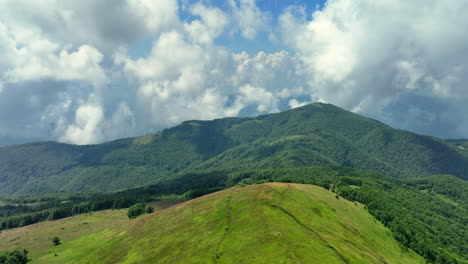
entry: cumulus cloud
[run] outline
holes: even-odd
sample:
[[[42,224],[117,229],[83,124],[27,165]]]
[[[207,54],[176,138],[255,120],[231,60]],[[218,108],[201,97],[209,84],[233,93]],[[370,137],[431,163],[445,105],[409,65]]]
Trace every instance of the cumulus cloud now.
[[[322,10],[316,10],[309,19],[301,7],[291,7],[280,16],[280,23],[284,41],[299,55],[304,64],[309,76],[310,91],[317,99],[337,104],[347,109],[373,116],[397,126],[442,136],[456,136],[467,135],[468,131],[463,131],[460,119],[447,117],[447,111],[456,111],[454,116],[460,117],[456,113],[467,112],[468,108],[460,102],[468,99],[466,84],[468,80],[468,70],[466,62],[468,57],[468,32],[463,30],[463,25],[468,25],[468,18],[465,14],[468,10],[468,4],[464,1],[439,2],[434,0],[426,1],[375,1],[329,0]],[[429,126],[416,126],[418,118],[425,120]],[[445,132],[435,128],[440,125],[449,123]],[[403,98],[414,98],[405,105],[400,104]],[[444,118],[449,118],[449,122],[439,122]],[[425,103],[429,97],[432,104]],[[457,105],[456,109],[450,105]]]
[[[52,139],[81,144],[94,143],[128,135],[130,130],[134,128],[130,121],[132,112],[125,102],[111,101],[110,95],[116,93],[113,68],[108,66],[116,49],[124,48],[149,35],[157,35],[168,27],[180,27],[177,11],[177,1],[122,0],[118,1],[57,1],[53,0],[33,1],[18,1],[2,0],[0,4],[0,49],[3,55],[0,64],[0,83],[1,119],[0,134],[13,137]]]
[[[73,123],[67,127],[65,132],[63,136],[58,139],[66,142],[79,142],[83,144],[88,144],[97,142],[102,140],[102,136],[101,131],[98,126],[99,126],[103,119],[103,112],[102,108],[98,105],[87,104],[83,104],[78,107],[75,114],[75,119]]]
[[[468,4],[458,0],[445,3],[438,1],[373,1],[329,0],[322,10],[316,9],[310,17],[305,8],[290,6],[277,19],[267,10],[260,10],[255,0],[230,0],[221,6],[213,6],[214,1],[143,0],[64,1],[50,0],[33,1],[19,0],[0,0],[0,118],[0,137],[38,138],[81,144],[92,144],[118,138],[139,135],[168,127],[188,119],[209,119],[235,115],[249,116],[298,107],[314,101],[328,102],[387,122],[395,126],[446,137],[460,137],[468,134],[466,118],[468,93],[465,84],[468,80],[468,34],[461,25],[468,25]],[[219,39],[251,43],[260,33],[281,32],[280,39],[288,51],[248,53],[235,53],[217,43]],[[142,42],[147,46],[144,51],[134,49]],[[277,20],[278,28],[273,28]]]
[[[201,21],[197,19],[192,21],[189,23],[184,24],[186,30],[192,39],[196,42],[204,44],[209,44],[221,34],[222,34],[225,28],[229,21],[227,15],[223,11],[218,8],[209,8],[199,2],[190,8],[191,13],[200,17]]]
[[[77,46],[86,44],[96,47],[106,53],[111,52],[117,45],[128,45],[133,42],[164,30],[169,27],[179,26],[177,0],[103,0],[99,1],[89,0],[76,1],[72,0],[42,0],[38,1],[20,0],[1,0],[0,5],[2,18],[16,34],[27,29],[33,30],[49,41],[65,45],[70,44]],[[23,41],[28,42],[30,36],[24,36]]]
[[[5,0],[0,2],[0,49],[6,54],[0,62],[0,101],[4,102],[1,109],[8,109],[0,117],[2,124],[0,134],[24,137],[38,136],[42,138],[80,144],[92,144],[120,137],[142,134],[170,126],[187,119],[209,119],[231,115],[245,114],[250,115],[278,111],[281,103],[299,94],[303,89],[303,81],[295,72],[299,60],[285,52],[266,54],[262,52],[253,56],[244,53],[234,54],[222,47],[214,45],[214,41],[225,32],[238,30],[244,38],[253,39],[261,31],[266,30],[268,17],[252,0],[229,1],[227,11],[199,2],[189,3],[188,10],[193,18],[183,21],[179,18],[178,2],[173,0],[63,1],[48,0],[36,1],[19,1]],[[135,58],[129,55],[134,42],[152,39],[153,43],[149,53]],[[8,112],[14,112],[18,118],[12,119]]]
[[[239,88],[239,94],[236,98],[233,104],[227,111],[227,115],[232,116],[238,115],[241,110],[247,105],[257,105],[256,110],[259,112],[273,112],[278,111],[278,98],[271,92],[261,87],[254,87],[248,84],[247,84]]]
[[[274,112],[279,110],[279,100],[297,95],[303,89],[301,85],[305,82],[295,73],[295,68],[299,61],[284,51],[271,54],[260,53],[252,57],[246,53],[233,54],[220,47],[214,45],[200,46],[197,41],[189,37],[184,37],[184,32],[172,31],[163,34],[154,44],[150,55],[145,58],[133,59],[125,54],[118,54],[115,62],[121,66],[128,79],[133,81],[138,88],[136,97],[137,103],[137,123],[143,127],[169,126],[188,119],[209,119],[237,115],[247,108],[254,108],[248,114],[254,114]],[[289,92],[284,96],[285,90]]]
[[[269,17],[267,13],[259,9],[256,5],[256,0],[241,0],[237,1],[233,0],[229,0],[228,2],[232,10],[233,16],[235,20],[236,24],[236,29],[240,31],[243,37],[250,40],[254,39],[259,32],[269,29],[268,28]]]

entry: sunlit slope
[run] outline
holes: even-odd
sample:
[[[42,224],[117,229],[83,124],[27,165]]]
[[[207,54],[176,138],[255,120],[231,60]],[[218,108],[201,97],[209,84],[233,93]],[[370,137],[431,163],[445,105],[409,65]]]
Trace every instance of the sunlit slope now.
[[[337,197],[334,193],[312,185],[271,183],[235,188],[205,196],[153,214],[138,218],[130,224],[121,224],[119,228],[104,228],[98,232],[77,237],[51,249],[30,263],[423,263],[423,259],[411,251],[402,251],[389,230],[367,213],[363,206]]]
[[[107,235],[119,233],[127,228],[131,223],[126,214],[126,210],[108,210],[89,214],[85,214],[58,220],[45,222],[40,223],[20,228],[2,231],[0,233],[0,251],[10,250],[17,248],[24,248],[28,249],[29,253],[28,257],[32,260],[30,263],[48,263],[51,256],[53,264],[56,258],[61,258],[62,263],[78,263],[81,258],[89,255],[104,244],[98,242]],[[58,246],[52,246],[52,237],[57,236],[61,239],[62,244]],[[112,242],[108,238],[107,242]],[[54,254],[59,256],[55,257]]]

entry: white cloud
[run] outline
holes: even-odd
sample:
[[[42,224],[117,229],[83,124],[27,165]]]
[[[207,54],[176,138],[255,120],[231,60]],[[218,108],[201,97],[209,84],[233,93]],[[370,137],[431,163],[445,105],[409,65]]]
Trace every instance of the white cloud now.
[[[295,99],[291,99],[288,104],[291,108],[297,108],[303,106],[307,104],[307,102],[301,102]]]
[[[148,31],[155,33],[162,28],[170,25],[174,23],[178,23],[178,5],[176,0],[126,0],[126,3],[134,13],[135,17],[142,20]]]
[[[275,112],[279,111],[278,104],[278,98],[272,93],[264,88],[260,87],[255,87],[248,84],[239,87],[239,94],[236,98],[233,104],[230,108],[226,110],[226,116],[237,116],[241,110],[248,106],[252,105],[256,105],[256,110],[260,113],[266,113]]]
[[[103,110],[99,105],[91,104],[85,104],[78,107],[75,114],[75,119],[73,123],[66,128],[64,135],[59,138],[60,141],[67,142],[78,142],[81,144],[91,144],[100,142],[103,138],[100,127],[104,117]]]
[[[204,44],[211,44],[218,36],[222,34],[229,21],[227,15],[221,10],[217,8],[209,8],[199,2],[190,8],[191,13],[201,17],[201,21],[197,19],[189,23],[184,24],[185,29],[193,40],[196,42]]]
[[[15,83],[23,81],[39,80],[44,78],[58,80],[73,80],[88,81],[97,86],[101,85],[107,80],[103,70],[99,65],[103,57],[102,54],[93,47],[85,45],[81,46],[76,52],[70,52],[65,48],[58,52],[56,47],[41,49],[37,47],[39,45],[41,45],[41,39],[36,42],[34,41],[30,44],[37,46],[32,48],[28,45],[16,50],[16,57],[14,61],[11,61],[11,69],[6,71],[4,75],[6,82]]]
[[[33,134],[70,143],[88,144],[121,137],[139,134],[173,125],[187,119],[209,119],[237,114],[248,108],[250,114],[266,113],[279,110],[279,101],[300,95],[305,82],[295,74],[300,61],[285,52],[266,54],[262,52],[254,56],[244,54],[233,54],[214,44],[214,40],[233,27],[248,39],[252,39],[261,31],[266,30],[268,17],[251,0],[231,1],[226,12],[218,8],[200,3],[189,4],[188,11],[196,18],[191,21],[180,21],[177,0],[158,0],[76,1],[66,0],[20,1],[4,0],[0,2],[0,49],[5,52],[4,60],[0,61],[0,81],[2,88],[0,99],[4,107],[25,117],[13,120],[6,114],[0,114],[0,119],[5,125],[0,128],[2,134],[20,134],[24,137],[29,137]],[[142,39],[154,39],[151,51],[136,58],[129,55],[132,43]]]
[[[120,45],[127,45],[151,35],[155,36],[167,28],[179,26],[177,0],[83,0],[79,1],[69,0],[38,0],[34,1],[24,0],[1,0],[0,6],[2,21],[10,26],[15,33],[27,29],[38,33],[41,37],[62,45],[69,45],[80,46],[85,44],[96,47],[108,54],[112,53],[112,49]],[[21,39],[27,42],[28,38]]]
[[[468,5],[460,0],[448,2],[432,1],[372,1],[330,0],[324,8],[308,16],[303,8],[289,7],[279,18],[281,37],[279,41],[273,33],[279,32],[271,26],[276,20],[268,11],[260,10],[255,0],[231,0],[216,8],[211,1],[143,0],[62,1],[53,0],[0,0],[0,117],[0,135],[57,139],[72,143],[85,144],[141,134],[174,125],[188,119],[209,119],[227,116],[263,114],[316,101],[334,103],[347,109],[366,114],[398,126],[445,136],[459,136],[468,134],[466,118],[468,96],[466,85],[468,78],[468,33],[462,25],[468,25]],[[219,40],[237,41],[241,37],[251,41],[264,32],[276,44],[281,41],[288,46],[288,52],[248,54],[244,52],[236,54],[217,44]]]
[[[465,84],[468,80],[468,69],[465,65],[468,60],[468,32],[460,29],[468,23],[468,18],[465,14],[468,10],[468,6],[465,1],[458,1],[443,2],[434,0],[400,1],[375,1],[329,0],[322,10],[316,10],[310,19],[306,19],[305,11],[298,7],[291,7],[280,16],[280,24],[284,42],[297,53],[305,66],[312,95],[316,98],[339,105],[347,109],[364,113],[399,126],[398,120],[416,118],[417,114],[395,115],[400,111],[411,111],[412,107],[401,100],[411,97],[412,104],[421,104],[429,98],[435,103],[432,107],[427,103],[418,106],[421,111],[443,114],[442,111],[454,111],[453,107],[447,106],[462,98],[468,100],[468,94]],[[422,128],[409,125],[404,128],[446,136],[451,133],[434,132],[434,128]],[[452,128],[458,126],[459,120],[451,120],[450,124]],[[432,124],[441,124],[435,119],[428,120]],[[408,122],[415,124],[415,120]],[[465,106],[463,112],[468,110]]]
[[[251,114],[267,113],[279,110],[279,101],[299,94],[304,84],[304,79],[297,75],[298,59],[291,57],[286,51],[270,54],[261,52],[252,57],[245,53],[237,54],[232,54],[220,47],[210,44],[199,46],[198,41],[184,37],[184,32],[178,31],[171,31],[163,34],[155,41],[150,55],[145,58],[133,59],[126,55],[121,53],[116,56],[116,63],[121,65],[127,77],[138,85],[137,98],[137,123],[144,127],[169,126],[188,119],[209,119],[237,115],[245,109],[254,109]]]
[[[233,0],[229,0],[228,2],[232,10],[233,16],[236,22],[236,27],[241,33],[243,37],[250,40],[254,39],[259,32],[264,31],[268,29],[269,16],[261,10],[256,6],[256,0],[241,0],[237,1]]]

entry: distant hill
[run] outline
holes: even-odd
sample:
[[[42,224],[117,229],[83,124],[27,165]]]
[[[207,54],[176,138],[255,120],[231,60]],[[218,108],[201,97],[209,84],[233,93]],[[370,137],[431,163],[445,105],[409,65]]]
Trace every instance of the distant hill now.
[[[105,214],[99,213],[94,216],[78,216],[54,222],[49,222],[13,230],[4,231],[0,235],[0,251],[9,248],[15,243],[30,249],[32,263],[223,263],[406,263],[426,263],[421,257],[410,250],[402,250],[390,231],[377,221],[365,210],[363,205],[336,198],[334,193],[312,185],[306,185],[279,183],[270,183],[243,187],[237,187],[215,193],[133,220],[126,220],[118,216],[118,211]],[[62,245],[52,246],[49,237],[55,235],[62,238]],[[106,229],[98,228],[105,225]]]
[[[48,142],[35,143],[13,146],[0,149],[0,196],[30,194],[52,191],[80,191],[84,190],[105,191],[121,190],[149,184],[179,173],[212,169],[231,171],[263,168],[280,168],[310,166],[348,166],[399,178],[418,177],[440,174],[451,174],[464,179],[468,179],[468,158],[450,143],[440,139],[395,129],[377,121],[360,116],[329,104],[317,103],[275,114],[264,115],[254,118],[227,118],[210,121],[188,121],[158,133],[135,138],[124,139],[97,145],[79,146]]]
[[[458,151],[463,155],[468,158],[468,139],[448,139],[447,141],[451,143],[457,150]]]

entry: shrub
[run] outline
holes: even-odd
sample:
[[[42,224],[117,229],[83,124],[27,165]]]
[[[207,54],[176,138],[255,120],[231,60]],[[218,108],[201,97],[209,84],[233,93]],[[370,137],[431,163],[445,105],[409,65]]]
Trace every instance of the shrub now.
[[[146,213],[149,214],[154,212],[155,211],[154,207],[150,206],[147,206],[146,209]]]
[[[29,261],[28,260],[27,256],[28,252],[26,249],[20,250],[16,249],[16,250],[4,252],[0,252],[0,264],[25,264]]]
[[[130,219],[133,219],[141,215],[145,212],[145,205],[142,203],[137,203],[129,208],[127,214]]]
[[[54,237],[53,237],[52,241],[55,246],[59,245],[61,242],[60,243],[60,238],[56,236]]]

